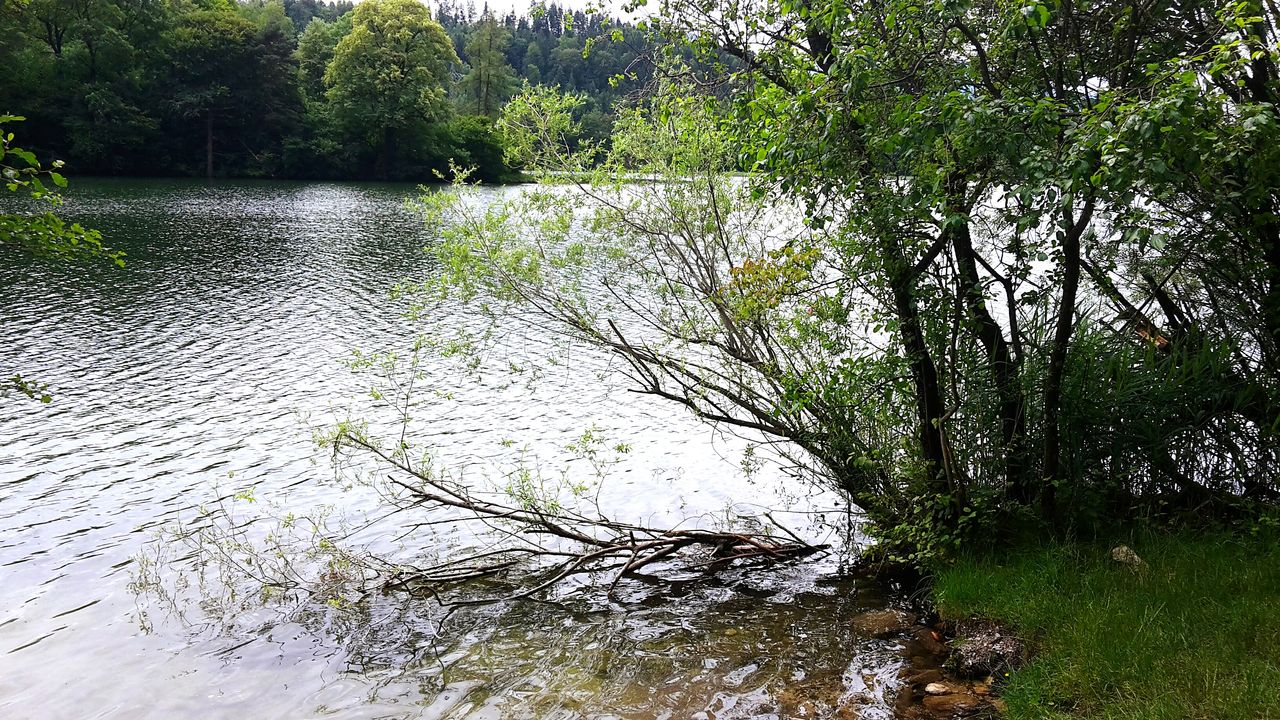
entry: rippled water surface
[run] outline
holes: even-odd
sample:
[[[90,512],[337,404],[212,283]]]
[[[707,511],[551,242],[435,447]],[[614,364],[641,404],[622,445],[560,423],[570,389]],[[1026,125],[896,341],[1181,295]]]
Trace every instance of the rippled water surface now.
[[[55,401],[46,406],[10,395],[0,399],[0,718],[586,717],[808,717],[842,711],[883,717],[882,695],[898,661],[892,645],[854,636],[845,619],[884,600],[876,591],[837,577],[835,558],[768,572],[734,572],[660,588],[629,588],[618,603],[517,604],[442,615],[428,599],[391,593],[370,598],[353,608],[247,609],[231,623],[201,621],[198,606],[175,615],[133,588],[139,554],[155,546],[157,534],[228,492],[244,490],[289,510],[334,505],[344,512],[377,511],[376,498],[338,482],[308,428],[360,409],[367,382],[342,367],[351,350],[401,348],[414,331],[387,292],[395,281],[432,272],[421,248],[432,240],[402,205],[412,187],[235,182],[81,181],[67,210],[129,254],[126,269],[8,258],[0,269],[0,371],[47,382]],[[708,524],[767,505],[789,510],[788,523],[813,540],[829,540],[827,526],[812,521],[833,502],[767,471],[750,481],[738,470],[744,441],[717,436],[679,410],[638,399],[610,374],[607,359],[576,349],[533,389],[497,374],[450,384],[456,395],[418,429],[449,466],[481,481],[509,468],[520,448],[552,466],[566,461],[555,452],[588,428],[633,448],[602,482],[601,504],[632,520]],[[528,366],[546,362],[548,339],[514,328],[504,342]],[[424,328],[439,335],[469,320],[459,313],[443,312]]]

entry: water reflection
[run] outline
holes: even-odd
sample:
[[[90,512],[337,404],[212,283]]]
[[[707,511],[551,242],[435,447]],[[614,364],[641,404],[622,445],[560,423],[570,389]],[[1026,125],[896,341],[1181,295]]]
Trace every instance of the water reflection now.
[[[430,599],[403,593],[373,596],[345,608],[244,606],[231,626],[166,614],[129,590],[133,561],[158,529],[193,517],[223,489],[255,488],[255,497],[303,512],[331,504],[355,520],[379,507],[376,496],[340,485],[313,448],[307,424],[361,406],[365,383],[340,365],[352,348],[393,348],[411,335],[386,291],[396,280],[431,271],[420,248],[431,240],[402,206],[412,187],[257,182],[81,181],[68,210],[129,254],[126,269],[22,260],[0,267],[0,373],[18,372],[51,385],[53,405],[0,399],[0,715],[6,718],[459,717],[801,717],[874,705],[896,660],[894,643],[857,638],[844,618],[883,597],[835,577],[837,559],[755,576],[730,575],[664,589],[636,586],[622,604],[562,606],[526,603],[444,614]],[[767,474],[750,481],[734,468],[745,443],[717,435],[674,408],[642,403],[596,375],[609,367],[604,358],[578,353],[533,391],[500,376],[456,381],[457,398],[422,432],[456,470],[480,474],[510,461],[512,439],[552,464],[563,462],[563,445],[592,426],[634,448],[601,492],[601,504],[656,525],[718,514],[742,500],[806,511],[831,501]],[[512,340],[537,365],[547,346],[532,336]],[[827,532],[804,513],[788,523],[803,533]],[[385,538],[367,539],[379,551],[403,551]],[[431,541],[446,549],[456,540],[443,531]],[[466,319],[439,316],[442,327]]]

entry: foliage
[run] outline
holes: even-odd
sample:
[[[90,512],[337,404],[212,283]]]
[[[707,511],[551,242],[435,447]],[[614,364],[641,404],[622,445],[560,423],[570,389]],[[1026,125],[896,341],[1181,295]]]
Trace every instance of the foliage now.
[[[510,42],[510,34],[490,15],[486,14],[480,19],[465,46],[469,69],[459,85],[460,101],[464,108],[477,115],[493,118],[515,89],[515,72],[506,62],[506,50]]]
[[[14,144],[15,136],[6,126],[26,119],[20,116],[0,115],[0,177],[7,192],[27,195],[31,200],[32,213],[0,213],[0,249],[12,250],[61,259],[103,257],[123,267],[123,253],[105,248],[99,231],[86,229],[77,223],[67,223],[52,211],[63,203],[59,190],[67,187],[67,181],[58,171],[63,165],[56,160],[51,167],[43,166],[34,153]]]
[[[913,436],[905,453],[860,454],[883,479],[878,496],[854,501],[890,508],[883,529],[906,540],[907,553],[973,542],[993,528],[1017,528],[1028,517],[1062,531],[1163,508],[1232,513],[1240,502],[1274,501],[1280,488],[1276,467],[1278,390],[1273,318],[1280,233],[1274,141],[1277,84],[1274,7],[1262,4],[1162,4],[1153,15],[1124,2],[1025,4],[893,2],[868,6],[802,2],[664,2],[659,24],[672,37],[689,38],[707,60],[727,52],[744,63],[733,140],[761,193],[802,203],[810,226],[824,233],[824,262],[853,287],[841,300],[865,330],[886,340],[878,374],[898,378],[893,395],[865,379],[846,388],[858,416],[893,417],[896,436]],[[851,470],[828,465],[837,478]]]
[[[298,61],[301,83],[305,99],[312,103],[323,103],[325,94],[324,79],[325,73],[334,56],[338,44],[352,29],[352,18],[349,13],[331,22],[320,20],[312,21],[299,36],[295,57]]]
[[[231,126],[240,142],[260,153],[256,160],[269,172],[273,168],[268,141],[262,135],[292,123],[297,113],[298,89],[291,65],[291,27],[281,14],[260,13],[257,18],[264,25],[258,26],[233,9],[223,8],[186,13],[174,27],[169,41],[174,57],[169,105],[171,113],[188,128],[193,120],[197,131],[186,130],[185,136],[203,138],[203,143],[190,143],[205,150],[204,162],[206,174],[212,178],[215,171],[215,145],[225,125]]]
[[[526,84],[520,93],[505,107],[497,125],[501,133],[507,161],[516,166],[527,166],[533,168],[568,168],[580,170],[594,163],[594,157],[584,158],[585,162],[574,164],[575,158],[570,152],[584,129],[578,117],[586,102],[584,96],[565,93],[547,86]]]
[[[506,161],[504,148],[491,122],[486,118],[478,116],[461,116],[439,126],[430,138],[433,142],[431,150],[438,159],[432,164],[446,166],[452,163],[456,166],[473,169],[470,177],[477,181],[488,183],[508,182],[519,178],[509,167],[516,167]]]
[[[398,4],[419,22],[440,26],[416,41],[417,67],[404,66],[364,29],[349,41],[336,73],[332,98],[324,81],[340,42],[353,33],[356,4],[315,0],[250,0],[207,2],[184,0],[32,0],[0,6],[0,107],[22,108],[33,124],[25,140],[43,156],[60,158],[80,173],[119,175],[209,175],[262,177],[435,179],[454,160],[463,165],[497,160],[494,154],[463,152],[494,141],[476,139],[478,124],[454,121],[473,113],[493,118],[522,76],[544,79],[588,94],[591,106],[584,116],[590,133],[607,135],[611,110],[624,92],[609,81],[622,74],[645,49],[642,34],[626,23],[612,24],[600,14],[567,13],[554,5],[537,18],[480,16],[445,5],[432,15],[420,2]],[[484,179],[511,178],[510,169],[500,163],[478,169]],[[362,10],[381,27],[395,14]],[[390,73],[371,72],[373,67],[400,68]]]
[[[360,596],[361,587],[375,577],[374,560],[367,553],[344,547],[334,539],[351,533],[334,506],[318,506],[306,514],[295,513],[275,502],[259,500],[252,487],[219,495],[218,499],[195,509],[194,519],[164,528],[146,550],[135,555],[130,570],[130,592],[156,602],[147,610],[139,610],[139,620],[145,632],[153,629],[157,619],[151,614],[163,611],[181,618],[198,607],[200,621],[217,623],[223,632],[244,628],[243,623],[262,622],[254,613],[273,607],[293,622],[320,606],[326,610],[349,609]],[[202,558],[200,563],[188,564],[182,560],[194,555]]]
[[[734,173],[735,151],[720,104],[712,98],[685,96],[669,84],[647,105],[622,112],[609,147],[574,146],[575,115],[583,100],[544,88],[529,87],[509,103],[498,124],[517,159],[542,170],[543,185],[502,202],[480,203],[466,183],[422,197],[418,207],[441,238],[432,249],[438,270],[417,289],[425,311],[437,303],[466,302],[496,323],[530,323],[609,350],[626,363],[623,370],[639,391],[682,405],[701,417],[751,435],[786,439],[782,450],[794,465],[856,498],[876,518],[893,517],[882,488],[891,481],[873,458],[898,461],[908,473],[911,459],[893,435],[902,422],[891,415],[858,415],[849,399],[859,386],[878,386],[890,397],[895,391],[896,362],[881,362],[875,343],[851,327],[853,284],[834,273],[820,236],[804,225],[795,210],[759,197]]]
[[[29,1],[0,14],[0,102],[30,107],[29,147],[110,172],[169,172],[428,179],[474,166],[471,179],[502,180],[520,163],[549,182],[488,214],[449,194],[424,201],[423,211],[446,227],[439,253],[452,285],[430,291],[509,311],[518,307],[626,358],[640,387],[720,423],[785,440],[794,460],[878,519],[883,538],[917,560],[948,555],[964,544],[1030,528],[1087,533],[1139,516],[1206,511],[1224,515],[1280,498],[1280,91],[1275,4],[1108,0],[1014,3],[893,0],[871,6],[787,0],[667,0],[643,29],[552,5],[530,17],[494,16],[445,4],[434,15],[410,0],[366,1],[347,14],[304,2]],[[656,96],[620,111],[623,80]],[[500,112],[510,76],[533,81]],[[635,61],[652,53],[666,56],[656,79]],[[458,115],[459,106],[498,121]]]
[[[1280,281],[1280,195],[1273,138],[1277,81],[1274,8],[1255,4],[1170,6],[1171,17],[1138,15],[1124,2],[1040,5],[894,2],[871,6],[782,2],[698,3],[671,0],[656,19],[672,56],[692,50],[695,62],[667,64],[653,104],[621,114],[609,143],[576,144],[583,98],[531,86],[510,103],[498,123],[512,160],[574,181],[579,192],[537,191],[487,212],[447,194],[423,202],[429,221],[445,225],[437,256],[446,271],[428,295],[464,299],[507,316],[532,317],[623,356],[641,390],[685,405],[705,419],[786,439],[794,460],[867,511],[889,551],[923,563],[945,558],[970,544],[1035,528],[1090,533],[1143,514],[1191,512],[1238,513],[1243,505],[1280,498],[1280,393],[1273,313]],[[745,184],[728,181],[735,165],[754,170]],[[804,222],[778,222],[798,205]]]
[[[339,41],[324,76],[327,98],[334,107],[335,114],[350,132],[363,133],[378,149],[379,176],[386,177],[389,163],[394,162],[399,133],[423,121],[440,117],[444,112],[444,98],[449,69],[459,62],[448,37],[441,26],[432,20],[426,6],[414,0],[371,0],[359,5],[353,14],[351,31]]]
[[[332,2],[325,0],[284,0],[282,9],[295,26],[295,32],[300,34],[315,20],[327,23],[331,23],[348,14],[354,9],[354,3],[349,1]]]

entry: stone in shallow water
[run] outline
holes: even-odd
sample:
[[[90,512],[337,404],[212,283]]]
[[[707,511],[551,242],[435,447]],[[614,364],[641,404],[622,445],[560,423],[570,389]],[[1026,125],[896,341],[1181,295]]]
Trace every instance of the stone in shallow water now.
[[[977,697],[963,693],[944,694],[924,697],[923,704],[924,708],[935,717],[942,717],[949,718],[966,716],[982,708],[985,704]]]
[[[906,684],[911,685],[927,685],[939,682],[944,678],[942,671],[938,668],[934,667],[907,675],[904,679]]]
[[[928,627],[918,626],[911,631],[912,638],[907,647],[908,654],[915,655],[924,655],[938,657],[948,654],[949,648],[941,639],[937,632]]]
[[[887,609],[864,612],[854,617],[851,622],[853,630],[862,636],[877,638],[885,638],[905,632],[915,623],[916,617],[910,613],[898,610]]]

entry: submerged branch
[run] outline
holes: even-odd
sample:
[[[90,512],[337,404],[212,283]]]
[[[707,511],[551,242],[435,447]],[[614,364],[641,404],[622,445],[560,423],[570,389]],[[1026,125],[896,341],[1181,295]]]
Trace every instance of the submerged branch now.
[[[404,501],[418,507],[460,510],[467,514],[457,522],[470,521],[501,533],[503,540],[522,544],[495,548],[422,567],[400,564],[381,579],[383,589],[425,589],[446,605],[472,605],[535,597],[554,589],[572,576],[613,571],[607,591],[612,594],[620,580],[662,563],[670,574],[717,570],[736,563],[775,564],[809,556],[825,550],[829,546],[810,544],[766,514],[766,518],[782,534],[722,530],[659,528],[614,521],[598,514],[594,518],[557,505],[542,506],[531,500],[512,504],[479,498],[441,474],[411,464],[362,436],[348,435],[340,440],[345,445],[373,455],[394,470],[386,479],[407,496]],[[483,578],[514,581],[517,588],[502,594],[473,596],[446,600],[440,593]],[[548,565],[530,578],[527,570],[538,568],[540,563]]]

